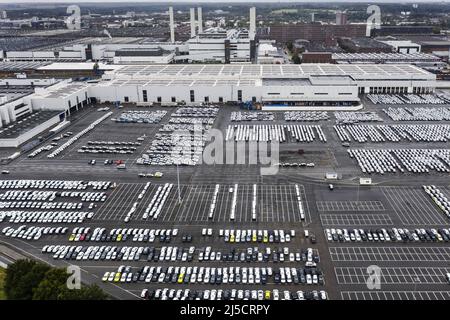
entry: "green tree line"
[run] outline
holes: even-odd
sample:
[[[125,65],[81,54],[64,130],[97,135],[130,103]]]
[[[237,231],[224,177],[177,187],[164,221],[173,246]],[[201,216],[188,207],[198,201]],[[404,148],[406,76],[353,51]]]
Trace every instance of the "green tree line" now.
[[[83,286],[79,289],[68,289],[66,283],[68,276],[65,269],[59,268],[53,268],[43,263],[29,260],[18,260],[7,267],[4,285],[4,292],[8,300],[104,300],[109,297],[96,285],[91,285]]]

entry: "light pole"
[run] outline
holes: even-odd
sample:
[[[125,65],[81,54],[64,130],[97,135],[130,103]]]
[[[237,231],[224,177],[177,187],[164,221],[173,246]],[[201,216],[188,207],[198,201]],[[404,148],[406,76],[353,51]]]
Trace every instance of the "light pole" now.
[[[179,164],[180,163],[176,162],[177,174],[177,182],[178,186],[177,184],[178,194],[178,203],[181,204],[181,194],[180,187],[179,170]]]

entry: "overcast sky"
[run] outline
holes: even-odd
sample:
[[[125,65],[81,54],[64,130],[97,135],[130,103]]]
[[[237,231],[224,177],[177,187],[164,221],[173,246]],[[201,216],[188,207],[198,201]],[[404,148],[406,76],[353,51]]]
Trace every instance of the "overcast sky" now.
[[[294,0],[285,0],[281,1],[267,0],[194,0],[171,0],[167,1],[157,0],[130,0],[132,1],[127,1],[130,5],[134,2],[147,3],[166,3],[169,5],[173,3],[198,3],[202,2],[206,3],[210,2],[215,3],[239,3],[258,2],[262,3],[266,2],[279,3],[300,3],[304,2],[310,3],[319,2],[323,3],[324,2],[350,2],[373,3],[419,3],[424,2],[428,3],[439,2],[450,2],[450,0],[443,0],[439,1],[433,0],[422,0],[418,1],[412,0],[372,0],[368,1],[360,0],[320,0],[310,1],[306,0],[302,1]],[[0,0],[0,4],[11,3],[11,4],[18,3],[31,3],[35,4],[40,3],[68,3],[72,4],[93,3],[100,3],[117,2],[124,3],[124,0],[83,0],[79,1],[75,0],[39,0],[35,1],[25,0]]]

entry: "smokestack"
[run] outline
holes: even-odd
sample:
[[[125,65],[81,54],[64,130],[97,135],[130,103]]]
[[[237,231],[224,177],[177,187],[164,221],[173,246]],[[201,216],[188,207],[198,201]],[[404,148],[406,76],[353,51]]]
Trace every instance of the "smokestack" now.
[[[171,43],[174,43],[175,41],[175,35],[174,24],[174,20],[173,7],[169,7],[169,11],[170,29],[170,39]]]
[[[249,32],[249,36],[250,40],[254,40],[255,39],[256,27],[256,9],[255,7],[251,7],[250,10],[250,21]]]
[[[191,33],[191,37],[194,37],[196,34],[195,17],[195,8],[190,8],[190,17]]]
[[[202,15],[202,8],[200,7],[198,7],[198,18],[197,16],[198,22],[198,33],[202,33],[203,32]]]
[[[311,13],[311,22],[315,22],[315,13],[313,13],[315,12]]]

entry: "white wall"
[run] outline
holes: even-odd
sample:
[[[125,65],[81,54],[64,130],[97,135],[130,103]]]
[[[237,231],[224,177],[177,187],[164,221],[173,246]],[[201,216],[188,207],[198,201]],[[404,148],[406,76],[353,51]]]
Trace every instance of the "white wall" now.
[[[20,98],[6,103],[2,105],[0,105],[0,127],[4,126],[2,125],[7,125],[12,122],[16,120],[16,117],[18,113],[22,113],[24,110],[28,110],[30,113],[32,110],[31,106],[24,98]],[[23,104],[27,105],[15,111],[15,107],[21,104]]]
[[[58,123],[59,123],[60,119],[59,120],[59,115],[56,115],[56,116],[37,126],[16,138],[10,139],[0,139],[0,147],[12,147],[16,148],[25,142],[49,128],[54,125]]]

